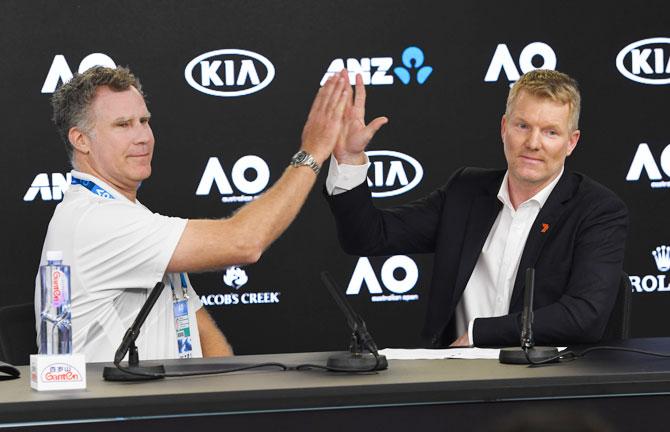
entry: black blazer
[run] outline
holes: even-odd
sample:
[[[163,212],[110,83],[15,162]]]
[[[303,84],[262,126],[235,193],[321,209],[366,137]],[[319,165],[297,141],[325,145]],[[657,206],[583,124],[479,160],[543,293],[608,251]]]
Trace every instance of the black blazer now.
[[[537,344],[564,345],[578,343],[592,343],[600,340],[616,298],[621,275],[628,221],[628,213],[625,205],[614,193],[582,174],[565,171],[531,227],[520,262],[510,304],[509,315],[490,318],[479,318],[474,321],[473,337],[477,346],[516,346],[520,339],[520,318],[523,302],[524,269],[533,266],[536,272],[533,331]],[[445,185],[423,198],[408,204],[381,210],[374,206],[366,182],[351,191],[333,196],[326,195],[336,222],[340,242],[346,253],[364,256],[422,253],[434,253],[434,264],[426,320],[422,336],[434,347],[449,345],[455,338],[454,311],[461,297],[492,226],[502,206],[497,196],[505,171],[474,168],[462,168],[453,174]]]

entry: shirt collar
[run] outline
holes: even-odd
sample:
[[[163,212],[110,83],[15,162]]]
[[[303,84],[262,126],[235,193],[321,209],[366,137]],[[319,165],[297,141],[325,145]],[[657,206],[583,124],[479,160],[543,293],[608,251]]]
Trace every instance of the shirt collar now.
[[[87,180],[93,182],[108,192],[116,199],[131,202],[126,196],[119,192],[113,187],[107,183],[96,177],[90,174],[78,171],[73,169],[71,172],[72,176],[83,180]]]
[[[544,204],[545,204],[556,185],[564,173],[564,166],[563,166],[558,176],[550,183],[528,200],[520,204],[520,206],[531,201],[536,202],[542,208]],[[507,171],[504,176],[502,183],[498,192],[497,197],[504,205],[512,209],[514,208],[511,203],[511,200],[509,196],[508,181],[509,171]]]

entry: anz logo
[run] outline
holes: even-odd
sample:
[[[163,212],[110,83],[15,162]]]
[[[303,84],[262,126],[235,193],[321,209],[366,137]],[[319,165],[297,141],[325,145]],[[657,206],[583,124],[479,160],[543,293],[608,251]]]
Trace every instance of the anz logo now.
[[[28,202],[34,201],[38,196],[43,201],[55,201],[62,200],[63,194],[69,187],[71,180],[71,173],[64,174],[60,173],[52,173],[50,178],[47,173],[38,173],[35,177],[23,198],[23,201]]]
[[[420,163],[412,157],[401,152],[384,150],[366,151],[371,163],[367,179],[368,185],[371,189],[371,194],[373,198],[382,198],[400,195],[416,187],[421,181],[423,177],[423,169]]]
[[[401,56],[402,65],[393,68],[394,61],[392,57],[337,58],[332,61],[321,80],[320,85],[324,85],[328,78],[346,68],[348,70],[350,83],[354,86],[356,74],[361,74],[364,85],[394,85],[394,75],[405,85],[409,85],[414,81],[420,85],[425,84],[433,71],[433,67],[425,64],[425,56],[423,50],[415,46],[405,48]]]
[[[209,95],[221,97],[236,97],[248,95],[262,90],[271,83],[275,75],[275,69],[272,63],[265,57],[255,52],[238,49],[221,49],[202,54],[196,57],[187,64],[184,74],[186,80],[189,85],[198,91]]]

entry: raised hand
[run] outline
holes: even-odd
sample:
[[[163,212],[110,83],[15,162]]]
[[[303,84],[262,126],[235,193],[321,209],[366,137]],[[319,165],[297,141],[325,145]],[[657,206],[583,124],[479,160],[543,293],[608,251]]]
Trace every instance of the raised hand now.
[[[344,70],[332,76],[318,92],[315,98],[302,133],[302,149],[311,154],[320,165],[330,156],[337,141],[342,136],[344,123],[343,119],[346,106],[351,100],[353,92],[348,82],[348,72]]]
[[[365,124],[365,110],[366,94],[361,75],[357,73],[356,77],[355,94],[352,104],[351,97],[348,101],[344,113],[344,126],[342,135],[338,141],[333,153],[339,163],[358,165],[365,163],[365,158],[364,151],[367,145],[379,129],[388,122],[388,117],[377,117],[368,124]]]

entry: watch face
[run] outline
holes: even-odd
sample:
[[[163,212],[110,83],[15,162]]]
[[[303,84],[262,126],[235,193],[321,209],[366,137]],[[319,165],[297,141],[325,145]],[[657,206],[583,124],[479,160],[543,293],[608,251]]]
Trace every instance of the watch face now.
[[[294,157],[294,163],[299,164],[304,162],[307,158],[307,154],[304,152],[298,152]]]

